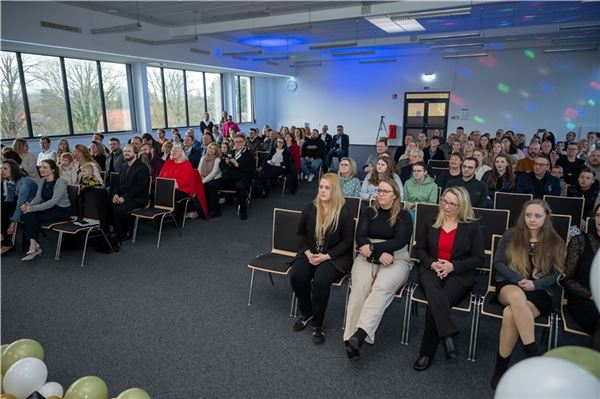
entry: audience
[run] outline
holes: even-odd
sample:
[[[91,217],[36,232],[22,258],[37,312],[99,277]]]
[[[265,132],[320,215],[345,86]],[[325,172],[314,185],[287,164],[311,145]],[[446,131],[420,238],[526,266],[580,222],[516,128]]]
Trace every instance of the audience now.
[[[106,158],[107,160],[104,150],[104,144],[103,146],[101,142],[96,141],[92,141],[92,142],[90,146],[90,152],[93,159],[103,172],[105,170],[106,162]]]
[[[409,210],[412,217],[414,218],[414,211],[416,207],[416,203],[425,203],[436,204],[438,201],[438,187],[433,178],[429,175],[425,164],[422,160],[412,165],[412,177],[404,183],[404,192],[403,199],[406,203],[405,207]]]
[[[412,135],[407,133],[404,138],[404,143],[402,146],[398,146],[395,152],[394,156],[394,160],[396,164],[398,164],[400,159],[406,152],[408,148],[409,143],[413,143],[416,145],[412,148],[417,148],[414,138]]]
[[[149,143],[145,143],[141,146],[139,157],[142,161],[148,167],[149,171],[150,177],[154,178],[158,177],[163,166],[165,161],[155,153],[155,147]]]
[[[183,140],[184,145],[183,146],[183,150],[185,155],[187,159],[191,164],[192,168],[196,169],[200,161],[201,155],[202,155],[201,150],[194,147],[194,136],[187,134]]]
[[[338,175],[342,191],[343,197],[360,197],[361,184],[360,180],[356,177],[357,169],[355,161],[351,158],[346,157],[341,159],[339,164]]]
[[[410,164],[409,157],[410,153],[414,150],[418,150],[417,143],[413,141],[409,141],[405,148],[405,152],[401,155],[396,163],[396,171],[400,172],[402,168]]]
[[[584,167],[585,161],[581,159],[577,158],[578,146],[576,142],[572,142],[567,145],[566,150],[566,155],[559,158],[556,164],[562,167],[564,172],[563,178],[567,184],[573,185],[577,183],[578,174]]]
[[[36,158],[33,154],[29,152],[29,145],[26,139],[21,138],[17,138],[13,141],[12,148],[21,158],[21,168],[33,179],[38,182],[40,177],[36,166],[37,162]]]
[[[183,149],[179,146],[174,146],[171,152],[170,159],[165,162],[158,177],[174,179],[176,180],[175,187],[175,201],[177,205],[175,212],[178,216],[184,217],[187,215],[183,215],[183,204],[179,202],[185,198],[194,197],[197,191],[195,185],[194,168],[191,163],[187,160]]]
[[[523,344],[526,357],[538,356],[538,352],[535,340],[534,319],[540,315],[548,315],[553,309],[552,297],[553,291],[557,286],[557,279],[563,273],[566,249],[564,240],[555,232],[550,217],[551,209],[545,201],[535,199],[525,203],[515,226],[504,233],[494,257],[493,266],[495,270],[497,302],[504,306],[496,365],[490,384],[494,390],[509,366],[511,354],[519,338]]]
[[[336,129],[337,133],[332,139],[332,145],[330,150],[327,155],[328,157],[328,164],[331,169],[333,166],[333,157],[338,158],[338,162],[343,158],[349,156],[349,136],[344,133],[344,127],[341,125],[337,125]]]
[[[41,149],[40,153],[38,154],[36,166],[40,167],[42,161],[48,159],[54,160],[56,163],[57,159],[57,154],[50,147],[51,140],[48,136],[42,136],[39,141]]]
[[[600,179],[600,147],[597,147],[599,148],[593,150],[590,154],[587,160],[584,165],[584,167],[591,170],[594,174],[596,179]]]
[[[399,177],[394,172],[394,164],[392,159],[384,156],[377,161],[375,169],[373,172],[367,174],[361,186],[360,197],[363,201],[368,201],[376,198],[379,182],[385,179],[393,179],[400,188],[401,197],[403,192],[403,185]]]
[[[131,144],[133,145],[134,151],[136,155],[139,154],[143,142],[142,138],[138,136],[134,136],[130,141]],[[174,136],[175,138],[175,129],[177,128],[174,128]],[[178,132],[177,135],[179,134]]]
[[[250,186],[256,170],[256,161],[254,155],[245,146],[245,138],[243,134],[237,134],[234,139],[234,146],[233,151],[229,152],[220,164],[222,173],[221,185],[216,189],[235,189],[239,207],[240,220],[247,220],[247,200]],[[211,193],[211,195],[219,195],[216,193]]]
[[[254,128],[250,128],[249,133],[246,144],[249,150],[256,156],[257,156],[257,152],[261,150],[262,148],[262,140],[258,135],[258,131]]]
[[[162,148],[162,150],[161,148],[163,154],[161,158],[165,161],[169,159],[170,159],[170,154],[173,147],[173,143],[168,141],[164,143],[163,142]]]
[[[376,145],[376,149],[375,153],[370,155],[367,160],[363,168],[363,172],[369,173],[373,171],[376,163],[378,159],[382,156],[391,156],[388,152],[388,143],[387,138],[378,138]]]
[[[485,162],[485,158],[483,150],[479,149],[475,149],[473,152],[473,157],[478,160],[478,165],[479,165],[475,172],[475,178],[480,181],[482,181],[483,175],[488,171],[492,169],[490,165],[489,167]]]
[[[71,152],[69,145],[69,142],[65,139],[60,139],[58,143],[57,149],[56,153],[57,159],[60,163],[61,155],[66,152]]]
[[[588,157],[588,153],[590,149],[590,144],[588,140],[587,139],[583,139],[578,142],[578,151],[577,158],[581,159],[585,161]]]
[[[430,159],[437,160],[446,160],[445,155],[440,146],[440,138],[434,135],[429,141],[429,146],[423,150],[424,154],[423,160],[427,163]]]
[[[223,137],[233,137],[236,133],[240,132],[240,129],[238,125],[233,120],[232,116],[228,115],[226,120],[223,124],[223,128],[222,133]]]
[[[350,271],[353,259],[354,227],[354,219],[349,209],[344,206],[345,201],[341,189],[338,177],[332,173],[327,173],[320,179],[317,197],[303,208],[297,234],[301,248],[292,264],[290,272],[290,280],[292,288],[297,298],[301,316],[295,323],[293,327],[293,331],[301,331],[310,323],[313,328],[312,340],[316,344],[322,344],[325,339],[323,323],[332,283]]]
[[[563,179],[563,170],[561,166],[555,165],[557,166],[552,167],[551,171],[551,175],[555,177],[559,180],[560,188],[560,196],[566,196],[567,194],[567,190],[568,186]]]
[[[61,154],[59,171],[60,177],[64,180],[67,185],[74,185],[78,184],[78,167],[73,156],[70,152],[66,152]]]
[[[543,199],[543,195],[560,195],[560,184],[557,178],[551,175],[550,170],[550,162],[548,158],[541,154],[536,157],[534,164],[534,168],[532,172],[522,174],[517,178],[516,192],[519,193],[532,194],[534,199]]]
[[[98,180],[94,177],[94,169],[91,163],[80,166],[81,179],[80,177],[79,183],[82,188],[89,187],[102,187],[102,181]]]
[[[540,145],[537,143],[533,143],[528,147],[527,156],[517,162],[516,166],[514,171],[518,173],[527,172],[532,172],[535,159],[540,152]]]
[[[109,141],[109,152],[106,158],[105,166],[104,170],[106,170],[108,174],[113,173],[119,173],[121,165],[123,161],[123,152],[120,147],[120,141],[117,137],[112,137]]]
[[[553,149],[553,145],[551,141],[549,140],[542,141],[542,142],[540,150],[541,154],[545,155],[546,156],[550,159],[552,167],[553,167],[557,164],[556,163],[560,156]]]
[[[172,141],[173,145],[178,145],[182,146],[183,145],[183,141],[180,134],[178,129],[177,128],[173,128],[172,131]],[[134,145],[134,149],[135,151],[135,147]],[[136,153],[137,155],[137,150]]]
[[[588,217],[594,217],[593,209],[599,194],[600,188],[600,181],[596,180],[593,172],[587,168],[580,171],[580,172],[576,183],[569,186],[567,190],[567,197],[584,197],[583,220],[579,222],[581,226],[585,226],[585,219]],[[576,221],[571,221],[575,223]]]
[[[461,187],[450,187],[443,192],[437,215],[417,226],[415,254],[420,261],[419,280],[428,302],[425,325],[418,358],[414,365],[414,370],[423,371],[430,366],[440,340],[443,342],[446,357],[450,359],[459,356],[455,340],[458,330],[451,314],[451,308],[468,296],[477,276],[476,268],[483,266],[485,260],[483,239],[480,226],[474,215],[467,191]]]
[[[488,196],[491,203],[494,203],[495,195],[496,192],[515,192],[516,180],[513,170],[511,158],[504,154],[496,156],[493,168],[484,174],[481,180],[487,187],[488,191]]]
[[[325,143],[325,152],[327,155],[331,151],[332,145],[332,137],[328,132],[328,125],[324,124],[322,128],[322,132],[319,134],[319,138]],[[328,157],[329,156],[325,156],[324,159],[324,169],[329,171]]]
[[[301,168],[301,149],[296,140],[292,134],[288,132],[284,134],[284,138],[286,143],[286,145],[291,154],[295,171],[296,174],[300,172]]]
[[[270,190],[270,187],[275,185],[277,177],[288,175],[289,180],[297,177],[289,173],[293,170],[291,154],[287,148],[286,149],[285,140],[281,137],[276,138],[276,145],[270,152],[262,167],[263,196],[267,197]]]
[[[463,156],[459,153],[455,152],[450,155],[449,162],[449,169],[445,170],[438,174],[436,181],[437,185],[443,190],[445,189],[449,181],[455,178],[461,177],[462,172],[461,168],[463,160]]]
[[[168,139],[166,138],[166,134],[164,129],[157,129],[157,140],[156,140],[161,146],[166,142],[168,142]]]
[[[405,166],[400,169],[399,174],[400,179],[403,184],[411,177],[412,173],[412,167],[415,163],[420,162],[424,162],[424,155],[423,150],[419,149],[411,149],[408,153],[408,159],[409,163]],[[427,165],[426,166],[429,174],[432,175],[433,173],[432,169]]]
[[[81,144],[74,145],[73,155],[79,166],[78,177],[78,181],[81,182],[82,172],[82,167],[89,164],[93,167],[93,175],[95,180],[103,184],[103,180],[100,172],[101,170],[99,166],[93,158],[88,148]]]
[[[440,148],[444,154],[444,159],[449,159],[450,156],[452,152],[453,144],[455,140],[456,135],[453,133],[449,135],[448,135],[447,139],[445,143],[440,144]]]
[[[461,168],[462,172],[462,176],[454,178],[448,182],[447,187],[460,186],[465,188],[468,193],[473,207],[484,208],[489,207],[489,203],[487,186],[483,183],[475,178],[475,171],[478,166],[478,160],[472,157],[468,157],[464,159]]]
[[[206,112],[205,111],[203,120],[201,121],[199,126],[200,128],[200,132],[202,133],[206,131],[208,129],[212,133],[214,125],[210,118],[210,113]]]
[[[302,149],[301,169],[304,174],[304,178],[310,182],[312,182],[314,178],[319,172],[325,156],[325,144],[319,137],[319,133],[317,129],[313,129],[310,137],[305,140]]]

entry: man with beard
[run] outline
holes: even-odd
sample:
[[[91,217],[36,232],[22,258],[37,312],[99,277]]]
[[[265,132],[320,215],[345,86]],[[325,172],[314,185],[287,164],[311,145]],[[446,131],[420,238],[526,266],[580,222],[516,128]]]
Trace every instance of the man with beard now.
[[[140,158],[148,167],[150,176],[155,178],[159,175],[163,165],[165,161],[160,157],[156,155],[155,149],[150,143],[146,143],[141,146],[140,152]]]

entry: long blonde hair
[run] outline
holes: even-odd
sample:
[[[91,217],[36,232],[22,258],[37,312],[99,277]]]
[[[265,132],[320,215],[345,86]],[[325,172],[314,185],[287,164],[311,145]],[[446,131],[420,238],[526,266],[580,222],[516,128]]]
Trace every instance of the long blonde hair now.
[[[564,270],[564,265],[566,254],[566,247],[565,242],[556,232],[553,227],[551,220],[551,209],[547,202],[537,199],[525,202],[516,224],[512,229],[512,237],[506,249],[506,255],[509,267],[524,278],[528,278],[530,274],[534,278],[540,278],[550,273],[553,269],[562,275]],[[525,220],[526,208],[531,205],[538,205],[543,208],[546,218],[543,225],[539,231],[537,239],[537,246],[531,258],[532,262],[529,261],[529,243],[531,236],[531,231],[527,226]]]
[[[335,173],[327,173],[322,176],[321,181],[325,179],[331,188],[331,197],[328,211],[326,213],[324,204],[320,199],[318,193],[313,202],[317,210],[316,220],[315,239],[318,246],[323,246],[327,231],[336,231],[338,226],[339,218],[341,211],[345,203],[339,179]]]
[[[378,184],[384,183],[388,184],[392,188],[393,192],[396,197],[393,202],[390,211],[390,216],[389,220],[390,226],[394,226],[398,219],[402,206],[400,199],[401,196],[399,187],[396,182],[392,179],[382,179]],[[378,214],[380,207],[379,203],[376,199],[371,206],[375,213],[374,219]]]
[[[469,195],[465,188],[457,186],[453,186],[444,190],[441,197],[438,214],[433,225],[434,228],[440,228],[445,223],[446,219],[445,213],[443,211],[444,204],[443,200],[447,193],[450,193],[456,196],[458,200],[458,206],[457,219],[458,223],[469,223],[476,219],[471,204]]]

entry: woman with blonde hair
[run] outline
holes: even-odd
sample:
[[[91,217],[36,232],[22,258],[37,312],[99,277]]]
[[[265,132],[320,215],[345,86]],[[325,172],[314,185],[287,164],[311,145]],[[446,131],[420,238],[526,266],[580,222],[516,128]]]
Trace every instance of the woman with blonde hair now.
[[[356,177],[357,171],[357,167],[356,163],[353,159],[348,157],[344,157],[339,161],[338,175],[344,197],[360,197],[361,184],[360,180]]]
[[[92,156],[89,150],[85,145],[81,144],[75,144],[73,152],[73,156],[77,162],[79,170],[78,173],[78,181],[80,181],[82,177],[82,167],[89,164],[92,166],[94,179],[98,182],[103,182],[103,180],[100,173],[101,169],[97,163]]]
[[[418,371],[423,371],[428,368],[435,354],[438,344],[442,340],[447,359],[457,358],[458,353],[454,339],[459,331],[451,315],[451,309],[467,296],[475,282],[477,274],[476,268],[483,266],[485,260],[483,239],[480,226],[475,218],[468,192],[462,187],[453,186],[447,189],[442,194],[438,213],[417,226],[417,243],[415,249],[416,256],[420,261],[420,283],[428,302],[424,331],[420,348],[420,355],[413,367]]]
[[[101,170],[104,171],[106,163],[106,156],[104,146],[101,142],[97,141],[92,141],[91,145],[90,146],[90,152],[92,157],[100,167]]]
[[[373,345],[375,338],[375,333],[386,309],[391,303],[397,290],[406,282],[410,269],[410,257],[408,249],[413,229],[412,220],[408,212],[402,209],[399,186],[391,179],[380,181],[376,200],[373,205],[362,212],[356,234],[356,244],[359,252],[352,267],[352,288],[348,303],[346,324],[344,334],[347,356],[352,360],[357,360],[360,356],[359,349],[365,341]]]
[[[29,177],[33,178],[37,183],[40,179],[37,168],[37,159],[35,155],[29,152],[29,147],[28,143],[25,139],[21,138],[16,138],[13,142],[12,147],[15,152],[20,156],[22,161],[20,167],[27,173]]]
[[[535,339],[534,320],[537,316],[550,314],[553,306],[552,297],[559,276],[563,274],[566,254],[566,246],[564,241],[555,231],[550,218],[551,210],[548,204],[543,200],[535,199],[525,203],[515,226],[504,233],[494,257],[493,266],[495,270],[497,301],[504,306],[496,364],[490,385],[495,389],[502,376],[509,367],[511,355],[519,337],[524,346],[526,358],[538,355]]]
[[[297,234],[301,243],[301,247],[291,265],[290,280],[292,288],[298,300],[298,304],[302,315],[293,326],[293,331],[301,331],[311,322],[313,329],[312,339],[315,344],[322,344],[325,339],[323,328],[323,321],[329,297],[331,284],[345,274],[351,270],[354,235],[354,220],[350,211],[344,206],[345,202],[337,175],[328,172],[320,179],[317,197],[303,208]]]

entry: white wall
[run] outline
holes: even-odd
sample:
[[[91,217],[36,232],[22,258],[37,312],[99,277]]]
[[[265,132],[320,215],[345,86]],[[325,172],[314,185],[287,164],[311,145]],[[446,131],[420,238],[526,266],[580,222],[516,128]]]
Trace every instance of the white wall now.
[[[460,124],[467,132],[474,130],[494,132],[499,128],[510,129],[530,136],[539,128],[551,130],[561,137],[568,131],[565,111],[570,108],[576,111],[576,116],[571,110],[567,112],[575,126],[574,131],[591,129],[600,130],[600,90],[592,86],[591,81],[600,82],[600,56],[598,52],[591,53],[543,54],[541,50],[534,50],[535,59],[528,58],[522,50],[490,51],[491,56],[478,58],[445,59],[437,55],[400,57],[396,63],[374,64],[360,64],[356,61],[325,63],[319,67],[298,68],[298,89],[291,93],[287,90],[284,79],[274,79],[275,113],[278,124],[302,124],[306,121],[316,128],[325,123],[331,127],[342,123],[350,135],[352,144],[370,144],[374,142],[381,114],[386,116],[386,123],[402,125],[404,91],[425,91],[424,86],[431,86],[429,91],[446,90],[451,92],[450,116],[461,115],[461,108],[468,108],[468,120],[449,120],[448,129],[452,132]],[[437,80],[427,85],[420,80],[423,72],[436,72]],[[497,89],[499,82],[509,86],[509,92],[505,94]],[[587,104],[588,98],[596,102],[595,107]],[[394,93],[398,94],[398,100],[391,98]]]

